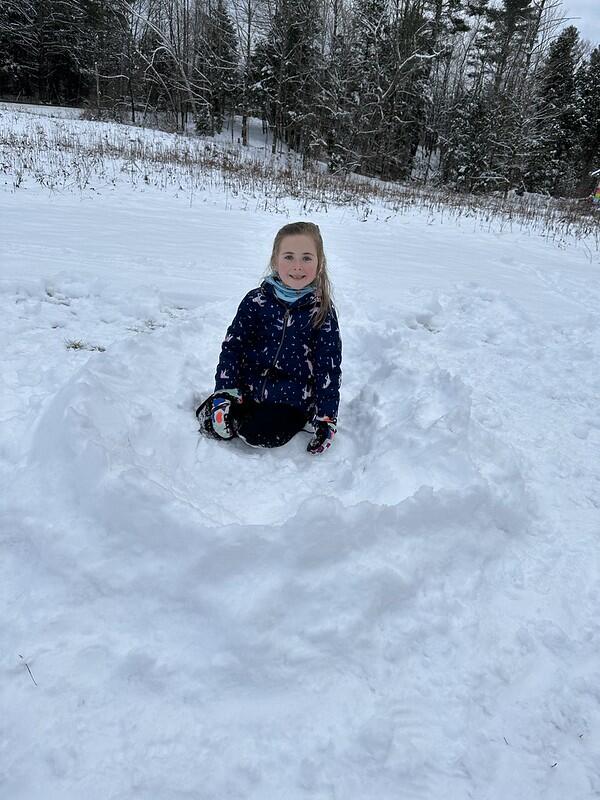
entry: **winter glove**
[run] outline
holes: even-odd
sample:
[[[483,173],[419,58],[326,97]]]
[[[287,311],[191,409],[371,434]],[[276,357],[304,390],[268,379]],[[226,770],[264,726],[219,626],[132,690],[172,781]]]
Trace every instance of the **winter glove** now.
[[[212,402],[211,421],[213,430],[216,435],[223,439],[231,439],[236,435],[232,425],[231,404],[241,402],[238,390],[233,390],[225,390],[215,393],[212,397]]]
[[[231,414],[231,403],[241,403],[242,399],[238,390],[234,389],[226,389],[215,393],[207,398],[195,412],[200,426],[200,432],[219,439],[229,439],[236,435],[232,425]]]
[[[313,424],[315,431],[314,435],[307,447],[307,451],[312,454],[321,454],[331,446],[334,437],[336,433],[336,423],[328,417],[315,417]]]

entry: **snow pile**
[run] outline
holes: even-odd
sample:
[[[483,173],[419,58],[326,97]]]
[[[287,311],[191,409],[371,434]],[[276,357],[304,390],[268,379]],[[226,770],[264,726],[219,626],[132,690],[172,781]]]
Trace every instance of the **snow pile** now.
[[[221,338],[244,291],[257,283],[281,217],[248,211],[244,201],[211,197],[197,207],[149,188],[142,197],[124,186],[92,198],[45,194],[33,185],[27,192],[0,194],[8,235],[0,239],[0,342],[3,358],[0,424],[2,641],[0,696],[0,784],[2,796],[19,799],[86,797],[90,800],[272,798],[538,799],[593,798],[600,790],[599,555],[600,451],[599,379],[593,367],[600,356],[600,280],[583,251],[562,252],[534,238],[478,232],[418,215],[359,225],[340,209],[313,216],[324,232],[343,330],[344,374],[339,436],[325,457],[308,457],[303,434],[282,449],[266,452],[198,438],[193,409],[210,390]]]

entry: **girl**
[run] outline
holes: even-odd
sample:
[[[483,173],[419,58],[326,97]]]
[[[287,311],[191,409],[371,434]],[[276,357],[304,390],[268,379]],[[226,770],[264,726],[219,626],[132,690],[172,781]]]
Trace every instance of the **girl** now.
[[[306,222],[290,223],[280,229],[274,240],[269,274],[259,287],[249,292],[242,301],[223,343],[215,377],[215,392],[196,410],[201,432],[222,439],[238,438],[255,447],[277,447],[286,443],[310,421],[315,432],[307,448],[310,454],[322,453],[331,446],[336,429],[341,373],[341,343],[337,317],[331,298],[331,289],[321,235],[317,225]]]

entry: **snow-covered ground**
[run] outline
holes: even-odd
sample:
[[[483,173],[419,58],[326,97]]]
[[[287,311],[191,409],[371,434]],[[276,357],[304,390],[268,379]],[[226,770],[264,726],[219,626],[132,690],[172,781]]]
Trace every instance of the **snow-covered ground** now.
[[[210,390],[222,336],[244,292],[260,281],[277,227],[304,214],[296,200],[285,201],[286,214],[266,213],[256,197],[223,195],[214,185],[195,195],[117,180],[85,192],[51,191],[26,177],[17,190],[7,170],[0,186],[0,456],[1,502],[0,797],[12,800],[305,800],[585,800],[600,796],[600,262],[597,254],[575,240],[561,249],[532,234],[482,231],[473,220],[452,221],[414,212],[400,218],[376,208],[365,222],[340,207],[310,215],[324,234],[343,334],[344,373],[338,438],[324,457],[308,457],[304,434],[279,450],[264,452],[198,438],[192,409]]]
[[[28,116],[41,117],[45,117],[78,120],[82,115],[82,109],[73,107],[50,105],[8,102],[4,101],[0,101],[0,113],[21,113]]]
[[[75,107],[22,103],[0,101],[0,112],[6,115],[23,114],[30,119],[34,118],[45,117],[68,120],[80,120],[84,113],[83,109]],[[269,152],[272,144],[272,138],[270,132],[264,130],[261,119],[249,117],[248,122],[248,146],[252,149],[258,149],[264,152]],[[233,120],[229,117],[225,118],[222,131],[214,136],[214,140],[223,145],[241,143],[242,133],[241,116],[235,116]],[[278,153],[287,153],[287,147],[283,142],[279,142],[277,147]],[[189,121],[188,129],[192,134],[195,130],[193,121]],[[138,114],[138,121],[140,125],[143,120],[143,114]],[[152,131],[146,131],[146,135],[152,135]],[[152,113],[151,118],[157,115]]]

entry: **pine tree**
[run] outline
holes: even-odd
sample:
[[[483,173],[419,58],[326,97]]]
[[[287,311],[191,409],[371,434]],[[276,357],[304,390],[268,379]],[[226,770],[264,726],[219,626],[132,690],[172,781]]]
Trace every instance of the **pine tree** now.
[[[466,65],[440,115],[441,172],[465,188],[504,191],[524,187],[529,168],[530,154],[535,145],[537,111],[532,73],[535,66],[534,52],[537,39],[544,22],[543,3],[535,3],[530,0],[506,0],[493,4],[488,0],[467,3],[468,23],[472,29],[466,50],[457,49],[457,63]],[[456,174],[457,138],[460,144],[461,160],[468,164],[461,179]],[[464,139],[477,130],[478,144],[466,147]],[[481,121],[470,120],[470,114],[482,113]],[[462,97],[467,99],[467,114],[462,107]]]
[[[308,156],[317,138],[317,116],[315,108],[320,92],[319,79],[322,71],[321,50],[319,46],[323,33],[320,8],[315,0],[280,0],[275,10],[267,36],[257,44],[253,60],[256,79],[254,97],[262,106],[264,116],[268,121],[273,132],[272,148],[275,153],[278,141],[283,141],[296,151]]]
[[[78,36],[82,35],[82,20],[84,16],[80,4],[74,0],[29,0],[23,3],[12,0],[5,0],[0,6],[0,52],[4,52],[4,75],[12,75],[12,88],[19,92],[23,91],[33,98],[45,102],[78,101],[81,96],[81,68],[77,54]]]
[[[360,171],[369,174],[379,174],[382,164],[382,146],[385,124],[385,112],[382,101],[382,97],[387,88],[387,75],[390,58],[390,22],[385,0],[359,0],[355,9],[354,42],[355,55],[353,64],[354,72],[351,89],[354,101],[354,111],[351,124],[354,131],[353,146],[360,156]]]
[[[493,95],[510,94],[519,83],[522,77],[523,66],[527,63],[528,47],[532,29],[535,25],[536,7],[533,0],[504,0],[498,5],[490,5],[489,0],[481,0],[480,5],[473,7],[477,14],[481,13],[485,22],[481,30],[479,46],[481,51],[481,61],[484,70],[483,75],[487,87],[491,86]]]
[[[223,0],[214,0],[201,14],[201,22],[196,36],[194,65],[197,84],[205,100],[203,111],[196,120],[196,127],[199,132],[212,134],[221,131],[226,113],[233,110],[239,89],[237,41],[234,26]]]
[[[72,39],[71,51],[76,58],[88,92],[90,104],[100,111],[106,111],[114,116],[122,116],[126,105],[133,111],[134,105],[134,88],[132,84],[134,68],[130,46],[130,37],[129,20],[124,6],[115,0],[77,0],[80,7],[80,19],[77,36]],[[124,98],[129,94],[129,102]]]
[[[491,168],[495,120],[494,107],[490,96],[481,96],[475,87],[457,99],[450,112],[452,124],[447,136],[441,159],[440,170],[443,183],[461,191],[475,192],[480,191],[487,191],[498,188],[498,177]]]
[[[123,25],[119,20],[119,10],[108,0],[27,0],[23,2],[5,0],[0,5],[0,92],[21,95],[44,102],[80,103],[97,94],[96,86],[102,83],[105,89],[112,83],[117,98],[122,94],[120,79],[116,82],[108,76],[122,73]]]
[[[576,72],[580,56],[579,34],[577,28],[569,25],[550,46],[548,55],[541,69],[539,84],[540,97],[538,102],[540,125],[535,157],[532,161],[532,174],[537,178],[538,187],[554,194],[571,194],[575,188],[577,168],[575,162],[576,147],[581,131],[576,90]]]
[[[36,17],[35,2],[18,2],[14,0],[4,0],[0,5],[0,96],[18,96],[22,94],[29,98],[34,97],[34,86],[36,70],[36,57],[34,33],[34,25]]]
[[[336,1],[334,5],[330,43],[324,67],[321,89],[321,106],[320,127],[323,146],[330,170],[335,173],[346,173],[358,169],[361,160],[357,147],[357,134],[356,121],[360,104],[360,97],[358,92],[360,69],[356,63],[356,44],[352,17],[341,13],[341,3]]]
[[[382,143],[382,150],[386,155],[382,159],[381,174],[383,178],[404,179],[411,175],[414,159],[424,126],[426,98],[428,93],[427,81],[432,57],[432,38],[429,33],[429,22],[425,15],[425,4],[419,0],[409,3],[395,4],[390,20],[390,45],[387,63],[386,88],[382,99],[386,123]]]
[[[590,176],[590,172],[600,168],[600,45],[591,54],[589,61],[583,64],[578,71],[576,78],[578,101],[577,111],[580,125],[579,139],[574,150],[578,179],[577,194],[585,196],[591,192],[595,181]]]

